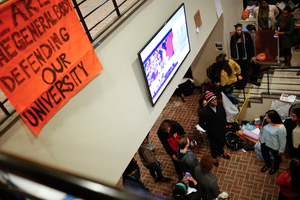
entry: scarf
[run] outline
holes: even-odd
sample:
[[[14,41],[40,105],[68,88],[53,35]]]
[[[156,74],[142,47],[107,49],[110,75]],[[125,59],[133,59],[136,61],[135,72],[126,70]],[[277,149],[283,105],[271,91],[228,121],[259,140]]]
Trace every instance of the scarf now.
[[[280,29],[280,31],[283,31],[283,29],[285,26],[288,20],[290,19],[291,15],[291,14],[286,18],[285,19],[282,17],[279,25]]]
[[[245,43],[245,36],[243,32],[242,32],[241,36],[242,44],[242,48],[240,53],[242,56],[242,58],[240,59],[239,56],[238,48],[237,43],[238,36],[236,32],[232,37],[231,40],[233,40],[233,44],[234,44],[232,47],[232,59],[236,60],[246,60],[247,59],[247,55]]]
[[[259,26],[260,26],[262,30],[268,30],[269,28],[269,23],[268,25],[269,17],[269,5],[265,11],[262,11],[264,10],[260,7],[259,6],[258,18]]]

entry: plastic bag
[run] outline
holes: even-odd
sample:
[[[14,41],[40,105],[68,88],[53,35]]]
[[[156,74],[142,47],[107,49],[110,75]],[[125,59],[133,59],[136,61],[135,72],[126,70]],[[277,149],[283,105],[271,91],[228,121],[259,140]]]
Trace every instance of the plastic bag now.
[[[233,121],[235,116],[239,113],[239,110],[237,108],[229,99],[223,92],[221,92],[222,96],[222,100],[223,106],[226,112],[226,114],[227,122],[231,122]]]

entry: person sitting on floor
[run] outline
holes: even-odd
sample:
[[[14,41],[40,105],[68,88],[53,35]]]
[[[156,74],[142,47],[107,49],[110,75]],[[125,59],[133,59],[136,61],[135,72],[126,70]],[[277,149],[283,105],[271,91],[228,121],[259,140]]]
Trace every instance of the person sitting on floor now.
[[[148,135],[144,140],[142,144],[138,150],[138,153],[143,164],[148,170],[149,168],[150,173],[153,178],[155,182],[170,182],[171,180],[171,178],[167,178],[162,175],[162,172],[161,165],[156,159],[154,150],[152,144],[148,142]]]

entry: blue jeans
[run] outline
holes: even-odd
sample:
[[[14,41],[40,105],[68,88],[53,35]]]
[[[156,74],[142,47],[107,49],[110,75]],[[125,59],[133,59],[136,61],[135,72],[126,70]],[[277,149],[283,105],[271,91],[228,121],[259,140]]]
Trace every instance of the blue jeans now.
[[[227,87],[227,88],[223,90],[223,92],[230,100],[233,104],[238,104],[239,103],[239,99],[235,97],[232,95],[234,88],[235,87]]]
[[[150,173],[152,177],[156,177],[156,175],[157,173],[158,179],[159,180],[161,180],[163,178],[162,171],[159,165],[155,162],[156,163],[152,163],[149,165],[144,166],[148,169],[149,169]],[[155,173],[156,171],[156,174]]]

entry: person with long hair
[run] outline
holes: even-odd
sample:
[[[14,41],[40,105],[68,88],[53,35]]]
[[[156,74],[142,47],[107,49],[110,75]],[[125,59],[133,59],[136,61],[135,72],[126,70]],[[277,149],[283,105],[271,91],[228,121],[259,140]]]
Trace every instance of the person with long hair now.
[[[270,166],[271,168],[270,157],[269,152],[271,152],[274,157],[274,163],[273,167],[269,172],[271,175],[275,173],[279,169],[279,165],[281,161],[281,154],[284,153],[286,144],[286,129],[282,122],[280,115],[274,110],[270,110],[266,112],[266,117],[265,119],[268,124],[262,127],[262,128],[259,134],[259,140],[261,143],[261,150],[263,157],[265,161],[265,165],[261,170],[261,172],[266,172],[266,171]]]
[[[255,26],[256,28],[256,30],[272,30],[276,22],[276,18],[279,13],[279,11],[275,5],[269,5],[267,0],[259,0],[259,6],[255,7],[253,11],[253,15],[256,20]]]
[[[241,69],[240,67],[234,60],[230,59],[227,58],[226,54],[223,53],[216,57],[217,66],[216,75],[220,78],[221,82],[221,86],[225,88],[226,89],[223,89],[224,94],[230,99],[233,104],[238,104],[240,100],[232,95],[234,88],[233,86],[227,86],[233,83],[237,82],[237,79],[241,80],[243,77],[239,74],[241,74]]]
[[[290,151],[290,155],[292,158],[296,156],[297,154],[299,157],[300,153],[300,108],[295,108],[292,112],[291,118],[285,120],[284,124],[287,131],[287,146],[288,146]]]
[[[292,12],[291,8],[287,5],[282,12],[281,16],[278,19],[274,27],[276,37],[277,36],[279,36],[280,46],[280,54],[285,57],[285,65],[283,66],[291,66],[291,60],[292,56],[291,51],[291,47],[293,46],[294,38],[294,31],[295,21],[291,13]]]
[[[290,163],[289,167],[285,172],[281,173],[277,179],[276,183],[280,186],[279,196],[278,200],[298,200],[300,196],[300,156],[293,158]]]

